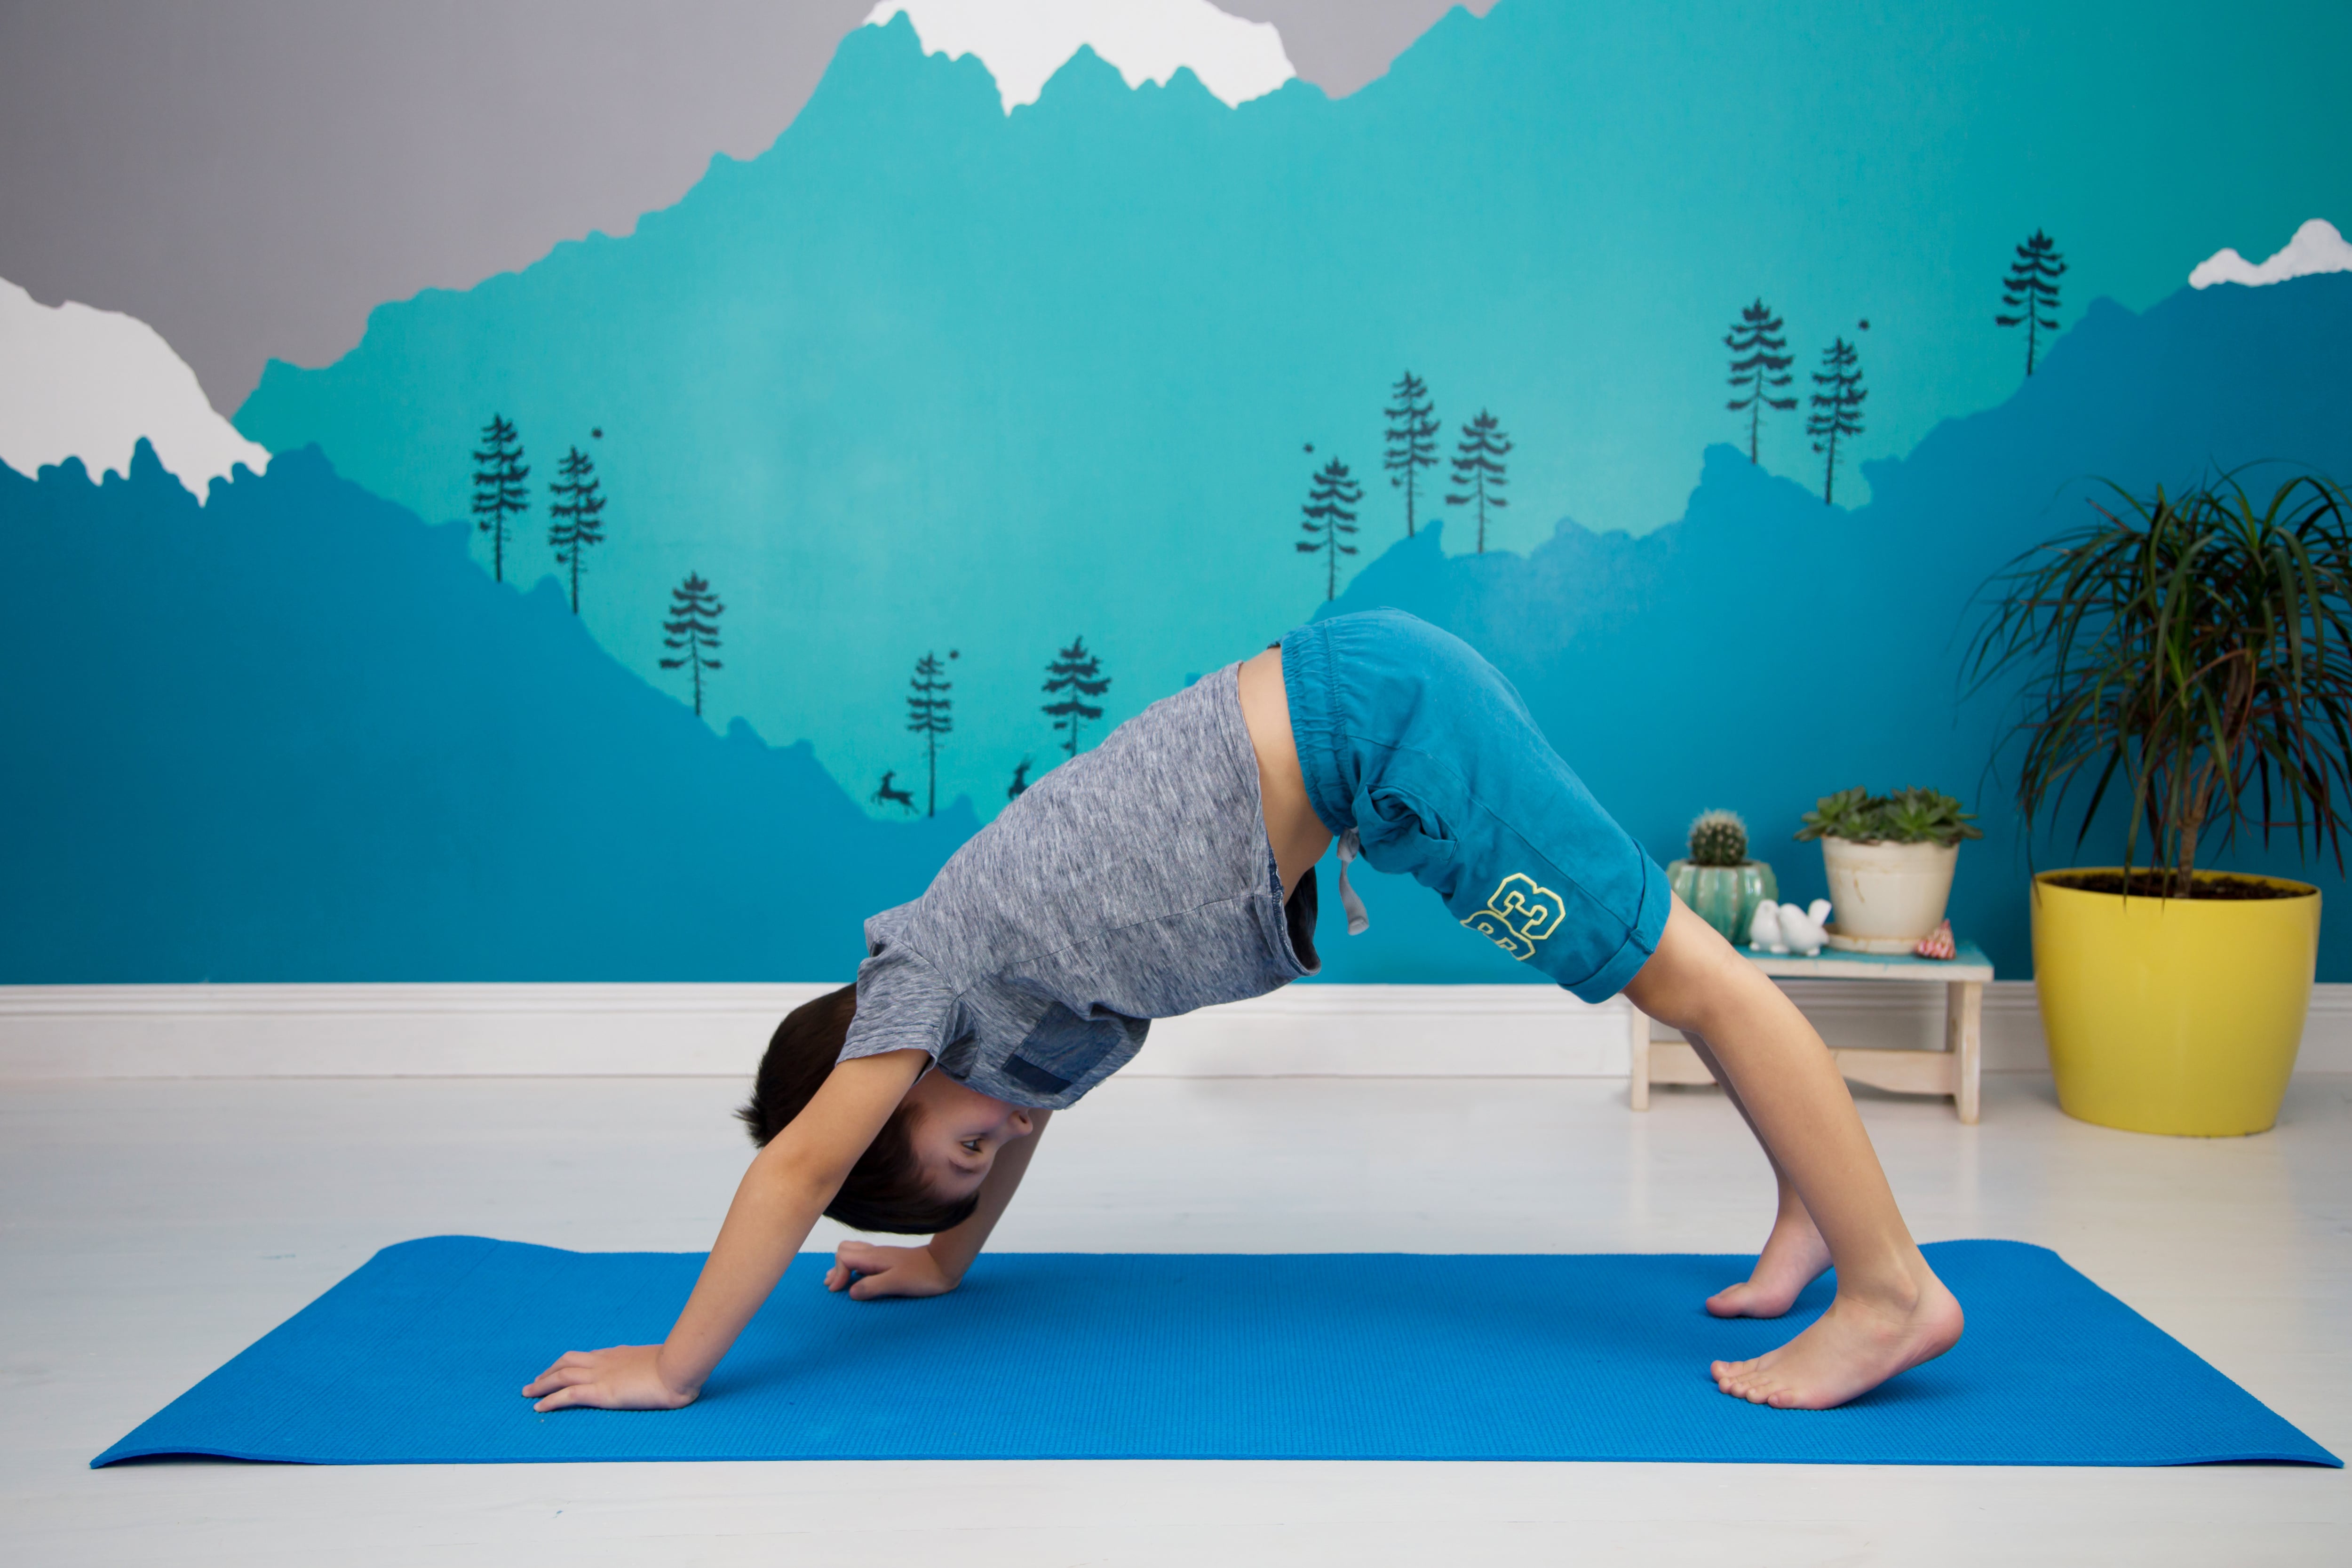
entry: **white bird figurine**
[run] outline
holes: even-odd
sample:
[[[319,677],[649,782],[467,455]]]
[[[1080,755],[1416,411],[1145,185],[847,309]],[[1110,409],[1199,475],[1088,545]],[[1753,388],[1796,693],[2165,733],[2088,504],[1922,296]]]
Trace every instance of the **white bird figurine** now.
[[[1759,904],[1751,923],[1749,947],[1756,951],[1811,956],[1818,954],[1826,942],[1825,926],[1832,908],[1828,899],[1817,899],[1808,907],[1766,901]]]
[[[1831,910],[1829,900],[1815,900],[1807,909],[1801,910],[1792,903],[1781,906],[1778,923],[1782,942],[1792,952],[1808,957],[1819,954],[1826,942],[1825,927]]]

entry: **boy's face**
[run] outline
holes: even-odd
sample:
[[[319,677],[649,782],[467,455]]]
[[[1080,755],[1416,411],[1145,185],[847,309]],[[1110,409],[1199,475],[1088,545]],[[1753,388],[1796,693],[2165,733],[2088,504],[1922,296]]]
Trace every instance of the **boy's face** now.
[[[968,1088],[937,1070],[927,1073],[908,1093],[907,1100],[918,1111],[908,1132],[930,1190],[945,1198],[961,1199],[978,1189],[1004,1143],[1030,1135],[1035,1129],[1029,1111]]]

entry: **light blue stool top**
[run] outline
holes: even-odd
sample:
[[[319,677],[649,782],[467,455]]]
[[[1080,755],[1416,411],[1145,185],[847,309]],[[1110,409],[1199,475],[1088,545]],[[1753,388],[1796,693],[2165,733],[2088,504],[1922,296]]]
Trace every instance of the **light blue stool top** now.
[[[1995,978],[1992,963],[1973,942],[1956,942],[1956,957],[1949,960],[1927,959],[1911,953],[1880,954],[1846,952],[1825,946],[1817,955],[1777,954],[1742,947],[1737,950],[1766,973],[1776,978],[1823,978],[1959,983],[1986,983]]]

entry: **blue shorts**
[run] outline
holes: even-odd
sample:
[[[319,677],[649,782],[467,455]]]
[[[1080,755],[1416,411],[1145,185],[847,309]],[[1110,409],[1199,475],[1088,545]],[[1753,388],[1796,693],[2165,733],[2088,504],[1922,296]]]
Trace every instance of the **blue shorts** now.
[[[1380,871],[1410,875],[1436,892],[1460,921],[1590,1003],[1615,995],[1646,963],[1663,932],[1671,903],[1665,874],[1599,805],[1543,735],[1511,684],[1463,640],[1399,610],[1377,610],[1332,617],[1292,631],[1280,643],[1292,731],[1312,808],[1335,836],[1356,831],[1365,860]]]

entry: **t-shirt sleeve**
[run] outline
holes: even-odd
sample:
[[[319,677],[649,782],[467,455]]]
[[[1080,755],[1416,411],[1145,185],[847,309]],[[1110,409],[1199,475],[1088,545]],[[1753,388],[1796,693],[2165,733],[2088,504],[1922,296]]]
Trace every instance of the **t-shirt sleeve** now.
[[[950,1036],[957,1007],[956,994],[936,969],[896,935],[877,931],[878,918],[867,929],[869,956],[860,964],[856,980],[856,1007],[837,1061],[845,1061],[909,1048],[924,1050],[936,1060]]]

